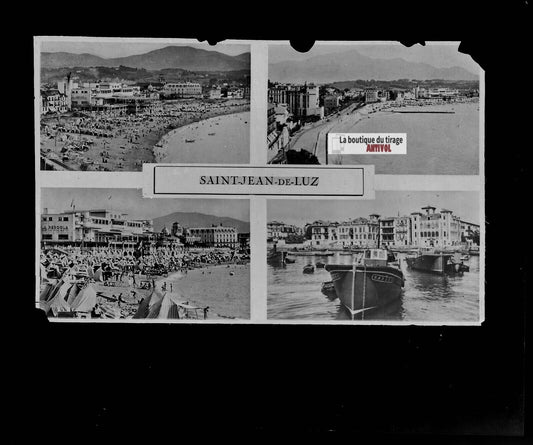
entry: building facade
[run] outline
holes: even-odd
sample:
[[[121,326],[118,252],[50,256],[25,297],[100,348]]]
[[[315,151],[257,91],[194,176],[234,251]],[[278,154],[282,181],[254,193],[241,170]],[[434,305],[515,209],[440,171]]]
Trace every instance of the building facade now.
[[[312,246],[317,247],[331,247],[338,243],[338,228],[339,224],[335,222],[321,221],[316,221],[310,224],[311,236],[311,242]]]
[[[447,247],[459,246],[461,242],[461,225],[459,217],[455,216],[452,211],[444,209],[439,213],[435,212],[436,208],[432,206],[427,206],[421,209],[426,213],[416,212],[411,213],[412,229],[412,245],[419,247],[438,247],[442,248]]]
[[[66,94],[61,93],[58,89],[52,89],[48,90],[41,90],[40,95],[40,114],[53,113],[64,113],[68,111],[70,107],[69,99]]]
[[[352,246],[358,248],[370,248],[377,247],[379,234],[379,215],[371,215],[370,218],[357,218],[343,222],[338,225],[337,230],[339,244],[343,247],[347,247]]]
[[[301,86],[291,85],[279,85],[269,88],[268,93],[268,101],[276,105],[284,104],[290,113],[297,118],[303,118],[315,116],[321,119],[324,115],[324,107],[319,106],[319,87],[314,85],[306,85]]]
[[[303,235],[303,229],[294,225],[290,225],[282,222],[276,221],[272,221],[267,223],[267,240],[274,240],[272,241],[281,240],[286,240],[289,236],[294,235]]]
[[[174,95],[178,97],[198,97],[202,96],[202,88],[199,83],[185,82],[181,82],[177,83],[166,83],[163,88],[163,92],[167,95]]]
[[[105,210],[75,210],[57,213],[44,209],[41,218],[41,241],[49,243],[64,243],[77,244],[82,242],[103,245],[119,242],[135,242],[152,239],[153,234],[153,222],[149,220],[136,220],[128,219],[126,214]]]
[[[208,247],[229,247],[233,248],[238,247],[238,235],[236,227],[216,226],[211,227],[189,228],[188,231],[189,236],[200,241],[198,242]]]

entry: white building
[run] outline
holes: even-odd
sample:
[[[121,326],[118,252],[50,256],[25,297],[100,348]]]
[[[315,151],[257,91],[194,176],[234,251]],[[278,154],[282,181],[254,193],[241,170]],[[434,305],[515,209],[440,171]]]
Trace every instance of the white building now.
[[[177,83],[166,83],[163,88],[164,93],[168,95],[175,95],[178,97],[197,97],[202,95],[202,88],[199,83],[183,82]]]

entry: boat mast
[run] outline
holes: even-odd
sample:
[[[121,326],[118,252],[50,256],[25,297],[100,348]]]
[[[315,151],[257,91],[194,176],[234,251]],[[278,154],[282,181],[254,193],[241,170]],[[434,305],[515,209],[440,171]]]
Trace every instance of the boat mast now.
[[[354,257],[352,267],[352,286],[351,305],[350,312],[352,316],[352,321],[354,318],[354,310],[355,290],[355,285],[356,265],[356,261]]]

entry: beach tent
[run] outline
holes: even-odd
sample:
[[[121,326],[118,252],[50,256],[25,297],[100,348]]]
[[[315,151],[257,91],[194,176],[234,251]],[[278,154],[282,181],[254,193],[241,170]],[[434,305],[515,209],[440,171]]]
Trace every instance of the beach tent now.
[[[161,299],[159,300],[149,308],[149,311],[146,317],[147,318],[154,318],[152,319],[158,318],[160,311],[163,299]]]
[[[147,297],[140,303],[136,313],[134,314],[133,318],[139,319],[143,318],[147,318],[150,313],[153,315],[149,318],[155,318],[154,313],[156,317],[159,312],[159,307],[163,296],[159,290],[154,289],[148,297]],[[153,309],[155,305],[159,305],[154,309]],[[157,313],[155,312],[157,308]]]
[[[179,308],[175,301],[175,295],[168,293],[166,293],[162,300],[161,304],[157,318],[162,319],[180,319],[179,312]]]
[[[70,306],[71,305],[73,301],[74,301],[80,290],[80,288],[75,282],[69,290],[67,298],[67,302]]]
[[[90,312],[95,306],[97,302],[96,293],[94,288],[91,284],[89,284],[82,289],[71,303],[71,310],[79,312]]]
[[[66,301],[71,284],[70,282],[61,280],[56,286],[57,290],[53,296],[49,300],[45,301],[45,307],[43,308],[47,314],[51,311],[55,317],[59,312],[64,311],[69,311],[70,307]]]
[[[55,285],[50,283],[46,283],[48,284],[45,284],[41,291],[39,301],[41,302],[45,302],[48,298],[52,291],[55,287]]]

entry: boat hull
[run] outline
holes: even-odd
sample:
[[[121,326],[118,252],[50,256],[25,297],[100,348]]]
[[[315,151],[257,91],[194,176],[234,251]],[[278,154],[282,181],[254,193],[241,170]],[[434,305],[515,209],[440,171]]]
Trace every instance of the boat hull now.
[[[352,267],[348,265],[327,265],[326,268],[330,273],[335,289],[335,291],[342,304],[352,312],[373,307],[382,307],[400,298],[404,280],[403,273],[398,269],[391,267],[357,267],[355,271],[355,278],[354,280]]]
[[[420,255],[416,257],[407,257],[405,260],[409,268],[416,270],[432,273],[441,274],[446,274],[461,273],[468,270],[469,268],[461,263],[450,262],[452,255],[450,254],[432,254],[430,255]]]

